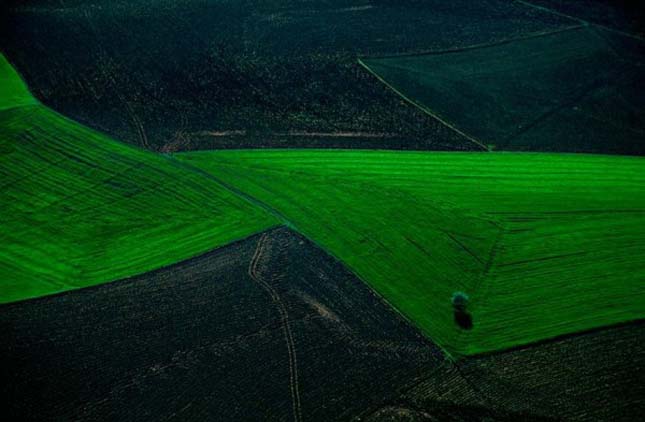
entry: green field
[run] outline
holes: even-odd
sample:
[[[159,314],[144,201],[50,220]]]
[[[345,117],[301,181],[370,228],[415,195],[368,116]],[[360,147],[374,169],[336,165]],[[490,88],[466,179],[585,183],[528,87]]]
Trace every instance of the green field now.
[[[34,105],[38,103],[36,99],[30,94],[26,86],[18,74],[13,69],[4,56],[0,53],[0,111],[5,109],[28,105]]]
[[[336,256],[437,343],[454,356],[493,351],[592,328],[645,317],[645,167],[644,158],[561,154],[378,152],[273,150],[265,151],[194,152],[175,155],[178,159],[203,169],[275,210],[292,226]],[[457,289],[468,293],[475,328],[467,332],[454,324],[450,298]]]
[[[218,185],[207,177],[168,158],[124,145],[61,116],[37,103],[4,57],[0,55],[0,255],[0,304],[123,278],[176,262],[278,224],[274,218]]]
[[[497,43],[420,55],[361,59],[362,65],[408,100],[478,143],[487,145],[494,149],[512,150],[588,152],[642,155],[645,130],[645,52],[640,41],[597,28],[579,27],[573,29]]]

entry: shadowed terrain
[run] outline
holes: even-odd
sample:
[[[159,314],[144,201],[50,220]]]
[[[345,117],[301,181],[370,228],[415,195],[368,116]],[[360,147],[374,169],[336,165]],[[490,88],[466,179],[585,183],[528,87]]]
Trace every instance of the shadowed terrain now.
[[[603,26],[611,30],[620,31],[630,35],[642,38],[645,37],[645,3],[639,0],[578,0],[574,1],[566,0],[531,0],[522,2],[524,4],[545,10],[551,11],[551,13],[559,14],[594,24]]]
[[[606,153],[640,155],[645,154],[645,101],[641,93],[645,91],[645,42],[604,28],[582,25],[577,28],[495,44],[456,50],[437,51],[433,54],[364,59],[363,65],[409,101],[453,127],[474,141],[496,149],[513,150]]]

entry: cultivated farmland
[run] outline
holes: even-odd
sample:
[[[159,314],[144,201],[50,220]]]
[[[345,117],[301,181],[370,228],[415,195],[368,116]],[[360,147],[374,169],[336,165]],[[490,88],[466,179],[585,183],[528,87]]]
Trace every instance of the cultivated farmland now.
[[[605,0],[453,0],[9,0],[0,2],[0,370],[8,420],[137,420],[450,421],[639,420],[645,412],[645,159],[645,99],[645,55],[640,6],[620,7]],[[33,95],[13,66],[23,72]],[[626,155],[568,154],[563,151]]]
[[[275,225],[275,219],[202,175],[167,158],[124,145],[61,116],[34,101],[4,57],[0,55],[0,80],[2,88],[2,108],[0,112],[0,204],[0,245],[0,278],[2,282],[0,302],[9,302],[114,280],[167,265]]]
[[[274,209],[284,220],[350,266],[354,271],[431,338],[454,355],[467,355],[501,349],[581,330],[643,317],[645,306],[645,268],[645,166],[642,158],[560,154],[490,154],[323,151],[223,151],[177,154],[178,159],[201,168]],[[470,297],[474,329],[462,330],[454,323],[450,297],[454,291],[465,291]]]
[[[4,56],[0,54],[0,111],[7,109],[38,104],[37,100],[30,94],[28,89],[20,77],[11,67]]]
[[[411,420],[427,420],[428,414],[440,419],[454,421],[491,419],[500,421],[500,415],[513,415],[508,420],[592,420],[633,421],[645,412],[645,405],[642,398],[645,394],[645,385],[640,381],[645,375],[645,350],[642,340],[645,335],[645,325],[641,322],[577,335],[488,356],[466,358],[421,381],[405,391],[399,399],[375,412],[373,420],[401,420],[401,410],[417,417]]]
[[[446,420],[487,420],[501,421],[590,418],[632,418],[640,413],[639,401],[644,389],[637,381],[644,374],[642,337],[645,324],[633,324],[581,335],[528,348],[454,362],[446,360],[439,349],[401,319],[340,263],[296,233],[279,227],[180,263],[127,280],[3,306],[0,315],[0,366],[5,382],[0,390],[9,403],[5,415],[22,420],[65,419],[158,419],[169,417],[200,419],[224,416],[235,419],[342,420],[427,420],[429,415]],[[634,384],[634,388],[624,392],[624,384]]]

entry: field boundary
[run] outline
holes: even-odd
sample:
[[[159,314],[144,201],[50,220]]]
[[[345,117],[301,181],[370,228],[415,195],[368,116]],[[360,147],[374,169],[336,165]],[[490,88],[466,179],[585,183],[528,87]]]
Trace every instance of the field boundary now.
[[[152,275],[156,273],[166,271],[173,268],[199,259],[220,249],[232,246],[239,243],[246,241],[260,235],[272,232],[286,226],[282,224],[276,224],[265,229],[233,240],[225,244],[215,247],[182,260],[178,261],[129,276],[96,284],[58,291],[53,293],[37,296],[29,297],[22,299],[9,302],[4,302],[0,303],[0,310],[6,308],[32,302],[45,301],[55,297],[72,295],[81,291],[89,291],[99,289],[107,285],[118,283],[127,282],[147,274]]]
[[[476,138],[466,133],[458,128],[453,124],[441,117],[435,112],[427,107],[413,100],[404,94],[387,81],[376,72],[369,67],[364,61],[359,58],[357,63],[366,70],[380,82],[408,103],[420,110],[427,115],[435,119],[458,134],[480,147],[484,151],[492,152],[492,148]]]
[[[449,54],[481,49],[491,48],[516,42],[545,37],[566,32],[577,31],[591,26],[591,24],[582,20],[579,24],[558,29],[532,33],[522,37],[506,39],[490,43],[478,44],[457,48],[409,53],[386,55],[378,55],[362,56],[357,58],[358,64],[366,70],[379,81],[405,101],[423,112],[458,134],[475,144],[483,150],[489,152],[493,150],[492,146],[486,144],[474,136],[462,130],[452,123],[427,106],[416,101],[403,93],[370,67],[364,60],[380,60],[437,55]]]

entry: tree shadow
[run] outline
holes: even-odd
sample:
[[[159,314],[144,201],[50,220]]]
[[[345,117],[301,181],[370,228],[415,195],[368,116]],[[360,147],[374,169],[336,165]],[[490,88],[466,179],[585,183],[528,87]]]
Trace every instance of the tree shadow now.
[[[469,330],[473,328],[473,322],[472,317],[469,313],[464,310],[459,309],[455,309],[454,316],[455,323],[461,328],[465,330]]]

